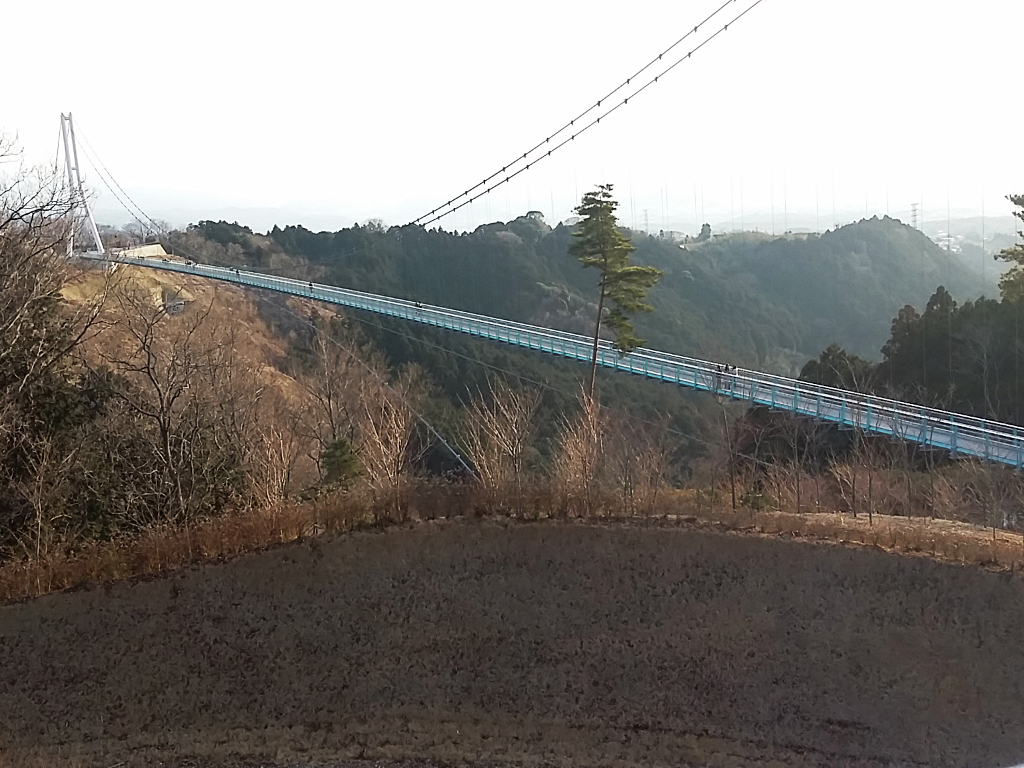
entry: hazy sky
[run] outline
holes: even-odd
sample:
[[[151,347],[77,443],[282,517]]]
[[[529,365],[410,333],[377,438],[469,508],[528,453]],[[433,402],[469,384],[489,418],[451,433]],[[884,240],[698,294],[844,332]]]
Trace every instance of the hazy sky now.
[[[723,0],[603,2],[323,2],[35,2],[17,0],[4,10],[3,47],[9,82],[0,104],[0,129],[17,134],[31,160],[53,157],[61,111],[73,111],[76,125],[123,187],[150,215],[173,222],[229,216],[264,230],[274,223],[336,228],[376,216],[395,225],[417,217],[498,169],[591,104],[683,34]],[[836,219],[889,212],[906,220],[915,201],[930,220],[951,214],[1007,215],[1006,193],[1024,191],[1024,156],[1019,146],[1021,98],[1015,84],[1024,19],[1021,0],[858,0],[765,0],[737,24],[561,153],[441,223],[448,230],[538,209],[557,220],[566,217],[581,194],[603,180],[615,183],[624,223],[686,230],[705,219],[722,226],[771,227],[802,226],[827,228]],[[128,219],[90,170],[99,218],[114,222]],[[724,24],[754,0],[736,0],[719,17]]]

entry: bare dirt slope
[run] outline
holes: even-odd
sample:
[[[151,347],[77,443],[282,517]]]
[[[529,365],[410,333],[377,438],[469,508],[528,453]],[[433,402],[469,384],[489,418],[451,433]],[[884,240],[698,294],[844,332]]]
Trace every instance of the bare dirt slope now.
[[[454,521],[324,539],[183,572],[165,579],[52,596],[0,608],[0,742],[11,765],[27,755],[76,757],[87,765],[150,764],[162,759],[206,766],[260,759],[305,763],[347,757],[570,765],[873,765],[1001,766],[1024,760],[1024,578],[874,551],[699,531],[676,526]]]

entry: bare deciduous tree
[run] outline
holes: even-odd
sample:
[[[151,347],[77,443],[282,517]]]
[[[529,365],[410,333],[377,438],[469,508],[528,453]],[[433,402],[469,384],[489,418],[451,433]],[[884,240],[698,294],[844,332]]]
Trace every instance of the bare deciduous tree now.
[[[13,174],[0,175],[0,389],[13,388],[19,392],[61,363],[95,328],[107,292],[98,291],[92,300],[72,305],[62,301],[61,292],[76,267],[67,258],[68,245],[75,228],[73,216],[75,198],[55,169],[25,168],[13,143],[0,136],[0,161],[11,160],[17,169]]]
[[[582,389],[579,399],[580,411],[575,419],[567,420],[559,440],[553,468],[553,474],[561,499],[561,507],[567,514],[592,515],[596,510],[604,467],[604,442],[607,429],[607,418],[597,401]]]
[[[323,460],[330,454],[330,449],[342,440],[354,446],[356,425],[361,418],[360,399],[364,379],[374,376],[370,369],[371,364],[364,359],[354,340],[342,334],[339,328],[332,324],[325,328],[317,328],[312,339],[313,359],[309,369],[298,377],[309,399],[309,407],[304,410],[301,424],[308,442],[310,458],[316,463],[322,482],[331,473]]]
[[[64,537],[60,524],[65,504],[65,494],[69,479],[76,466],[76,449],[66,450],[54,438],[46,437],[36,442],[36,449],[29,457],[30,473],[23,479],[15,481],[15,485],[32,507],[33,517],[30,541],[26,541],[21,548],[24,552],[30,552],[37,558],[46,556]]]
[[[44,486],[64,475],[64,468],[72,462],[73,447],[54,436],[42,403],[59,401],[59,386],[69,378],[74,353],[84,341],[103,328],[99,320],[110,275],[103,275],[101,288],[89,299],[70,304],[61,295],[71,277],[82,270],[67,257],[74,230],[75,197],[55,168],[28,167],[13,140],[0,135],[0,477],[11,493],[0,496],[0,530],[8,541],[22,536],[28,508],[35,530],[35,550],[42,551],[44,519],[60,514],[43,509]]]
[[[269,508],[286,497],[292,485],[293,473],[303,449],[299,414],[279,395],[272,393],[262,395],[258,420],[253,431],[253,438],[249,441],[245,465],[249,467],[251,493],[259,506]]]
[[[620,498],[623,512],[628,515],[653,512],[660,492],[665,485],[671,452],[666,431],[656,426],[640,423],[622,414],[616,414],[609,421],[606,439],[606,468]]]
[[[481,393],[466,407],[460,437],[463,445],[475,468],[488,502],[500,506],[507,506],[517,513],[522,511],[524,491],[525,458],[535,432],[534,418],[540,403],[540,394],[536,390],[514,389],[503,379],[491,378],[489,383],[487,396]]]
[[[391,384],[382,377],[368,376],[362,380],[359,395],[360,410],[356,430],[356,450],[367,481],[376,494],[379,502],[390,508],[399,503],[402,480],[410,461],[409,451],[416,421],[412,403],[418,398],[420,387],[416,373],[407,371]]]
[[[169,313],[166,308],[138,290],[127,288],[114,293],[118,310],[117,335],[101,350],[100,357],[125,383],[116,393],[137,429],[136,436],[153,462],[150,495],[159,501],[157,518],[186,522],[200,510],[221,507],[230,499],[232,481],[239,481],[239,467],[253,422],[260,392],[253,375],[245,376],[234,356],[235,345],[230,330],[218,327],[209,319],[213,301],[197,302],[178,317]]]

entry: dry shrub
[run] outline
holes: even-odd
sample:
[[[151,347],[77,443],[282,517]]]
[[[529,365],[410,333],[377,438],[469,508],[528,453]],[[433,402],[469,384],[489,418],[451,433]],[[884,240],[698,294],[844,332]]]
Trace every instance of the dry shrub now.
[[[935,472],[929,500],[933,516],[989,527],[1020,530],[1024,525],[1024,485],[1019,474],[1011,468],[985,464],[974,461],[961,461]]]
[[[769,485],[773,488],[775,505],[781,509],[790,509],[800,512],[817,511],[820,507],[822,501],[821,494],[821,483],[817,482],[814,476],[807,473],[795,463],[791,463],[783,465],[773,465],[767,472]]]
[[[532,505],[536,514],[550,504],[553,513],[582,517],[619,513],[628,516],[655,513],[660,493],[665,488],[672,452],[667,432],[656,425],[640,423],[623,414],[603,410],[596,400],[581,392],[577,417],[566,421],[558,442],[550,479],[548,504],[535,494]]]
[[[408,452],[415,424],[415,416],[408,403],[409,393],[407,384],[400,383],[401,391],[397,391],[385,383],[368,380],[363,382],[359,398],[361,412],[356,431],[356,450],[367,484],[373,491],[379,504],[398,507],[400,503],[401,484],[408,464]]]
[[[908,500],[906,474],[896,470],[878,469],[856,457],[848,460],[836,461],[828,469],[828,474],[825,480],[822,508],[840,510],[854,515],[865,514],[870,515],[877,511],[910,516],[914,508],[920,508],[920,504],[915,504],[913,493]]]
[[[590,516],[595,514],[601,506],[604,494],[601,482],[604,475],[604,443],[608,427],[608,419],[596,399],[581,390],[579,397],[580,413],[573,419],[567,419],[557,445],[552,475],[558,497],[557,508],[563,514],[571,516]]]
[[[479,477],[481,500],[487,507],[496,511],[507,510],[519,516],[524,513],[526,460],[536,428],[535,416],[540,403],[540,393],[532,389],[513,389],[504,379],[492,378],[488,380],[488,394],[479,393],[464,410],[460,440]]]
[[[1015,532],[988,529],[958,521],[877,514],[870,518],[866,515],[854,516],[841,512],[797,513],[778,511],[764,511],[754,518],[742,512],[733,512],[727,507],[710,508],[700,488],[665,492],[659,505],[659,513],[729,530],[752,530],[763,534],[804,537],[827,541],[876,547],[892,552],[922,554],[967,565],[978,565],[1010,570],[1024,570],[1024,536]]]
[[[307,527],[310,535],[342,533],[377,522],[377,514],[374,508],[374,497],[370,489],[363,485],[358,485],[348,489],[333,488],[326,491],[312,500],[307,506],[310,521]]]
[[[621,512],[628,516],[654,513],[660,493],[665,486],[670,462],[671,450],[666,431],[655,426],[641,423],[616,414],[608,420],[604,444],[605,456],[604,464],[608,479],[620,501]]]
[[[718,505],[719,499],[718,487],[723,475],[722,462],[714,457],[706,457],[691,463],[689,470],[688,486],[692,489],[692,498],[694,510],[698,512],[703,509],[712,510]],[[672,495],[677,496],[681,491]]]
[[[309,505],[282,504],[272,510],[262,510],[244,514],[235,514],[190,525],[177,526],[166,524],[152,526],[133,539],[88,543],[52,553],[44,557],[11,561],[0,567],[0,602],[90,584],[157,575],[198,561],[223,559],[298,539],[316,532],[313,510]]]
[[[273,509],[231,515],[186,526],[164,524],[145,529],[136,539],[87,544],[50,553],[45,557],[14,560],[0,567],[0,602],[84,585],[157,575],[201,561],[220,560],[310,536],[344,532],[369,525],[381,526],[404,522],[410,517],[423,520],[493,512],[476,484],[410,478],[402,486],[401,513],[367,486],[328,492],[305,504],[281,504]],[[730,504],[711,506],[705,488],[660,491],[653,509],[654,514],[730,530],[803,537],[872,546],[899,553],[919,553],[958,562],[1014,570],[1024,569],[1024,537],[1017,533],[985,529],[962,522],[884,515],[854,517],[840,512],[799,513],[764,510],[753,517],[748,510],[733,511]],[[541,518],[566,513],[565,489],[554,479],[530,483],[523,496],[523,516]],[[577,514],[586,514],[581,505],[570,509]]]
[[[419,520],[435,520],[471,514],[480,515],[493,511],[485,502],[480,485],[473,482],[450,482],[437,478],[416,478],[415,482],[408,483],[405,490],[405,503],[411,518]]]

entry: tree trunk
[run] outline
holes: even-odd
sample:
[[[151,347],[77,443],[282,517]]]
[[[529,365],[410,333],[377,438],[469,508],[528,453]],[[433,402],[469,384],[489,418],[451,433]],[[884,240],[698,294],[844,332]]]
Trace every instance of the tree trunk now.
[[[794,465],[796,481],[795,491],[796,499],[796,510],[798,515],[801,514],[801,476],[802,464],[800,460],[798,443],[799,441],[799,434],[794,435]],[[799,423],[797,428],[799,431]]]
[[[605,289],[604,282],[602,279],[597,315],[593,345],[592,359],[587,388],[588,397],[593,400],[595,388],[597,361],[598,357],[600,332],[602,324],[603,308],[603,304],[605,297]]]
[[[737,507],[735,484],[735,474],[733,450],[731,440],[731,435],[726,412],[723,405],[722,411],[728,450],[729,454],[729,468],[732,510],[735,514]]]
[[[872,468],[869,464],[868,505],[869,526],[873,526],[873,473]]]

